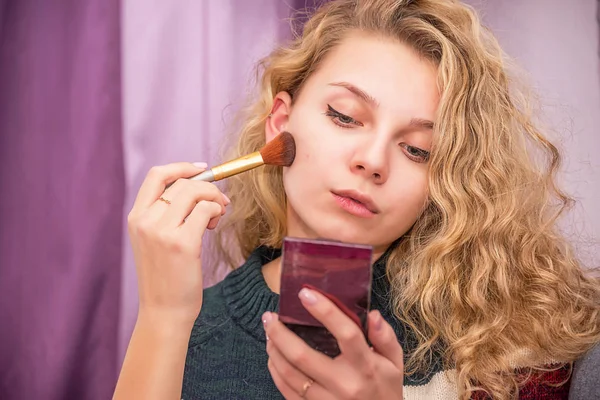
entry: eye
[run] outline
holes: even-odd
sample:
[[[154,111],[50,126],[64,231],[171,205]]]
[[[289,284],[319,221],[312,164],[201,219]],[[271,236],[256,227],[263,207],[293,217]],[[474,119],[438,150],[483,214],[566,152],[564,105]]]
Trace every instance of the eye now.
[[[327,106],[328,108],[324,115],[331,117],[332,121],[337,125],[344,128],[350,128],[354,125],[355,126],[363,126],[362,123],[347,115],[341,113],[336,110],[328,104]]]
[[[408,158],[413,161],[419,163],[425,163],[429,160],[430,156],[430,152],[413,146],[408,145],[404,143],[399,144],[403,149]]]

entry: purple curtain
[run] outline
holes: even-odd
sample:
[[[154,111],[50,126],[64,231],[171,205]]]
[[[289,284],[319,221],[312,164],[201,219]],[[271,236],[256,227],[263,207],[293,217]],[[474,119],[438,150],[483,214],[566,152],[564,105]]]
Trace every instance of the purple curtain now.
[[[117,332],[124,189],[124,178],[121,136],[119,0],[0,0],[0,186],[3,190],[0,196],[0,399],[107,399],[111,397],[117,373]]]

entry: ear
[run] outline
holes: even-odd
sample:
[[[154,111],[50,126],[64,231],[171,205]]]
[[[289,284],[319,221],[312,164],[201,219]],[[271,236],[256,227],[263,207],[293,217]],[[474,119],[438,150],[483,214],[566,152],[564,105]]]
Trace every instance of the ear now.
[[[292,105],[292,100],[290,94],[286,92],[279,92],[274,99],[270,117],[267,118],[265,126],[265,136],[266,142],[269,142],[286,129],[291,111]]]

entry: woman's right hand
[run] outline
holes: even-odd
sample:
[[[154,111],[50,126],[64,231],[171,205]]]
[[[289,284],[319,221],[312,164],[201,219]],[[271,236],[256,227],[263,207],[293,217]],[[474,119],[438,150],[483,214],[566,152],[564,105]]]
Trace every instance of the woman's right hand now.
[[[161,322],[181,324],[191,327],[199,314],[202,304],[203,283],[201,261],[202,238],[206,229],[214,229],[230,201],[214,184],[210,183],[185,179],[200,173],[206,168],[205,164],[176,163],[163,166],[153,167],[147,175],[140,189],[132,209],[128,216],[128,229],[133,249],[137,272],[139,292],[139,312],[138,319],[146,317],[156,322],[157,317]],[[164,190],[171,182],[173,185]]]

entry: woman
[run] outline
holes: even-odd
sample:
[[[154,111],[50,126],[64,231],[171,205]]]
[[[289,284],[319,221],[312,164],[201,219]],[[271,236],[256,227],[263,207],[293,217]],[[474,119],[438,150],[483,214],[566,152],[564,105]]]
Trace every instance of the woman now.
[[[266,167],[229,179],[227,197],[211,184],[185,180],[207,166],[182,163],[153,168],[141,188],[128,220],[136,260],[140,291],[139,314],[114,398],[306,398],[310,399],[367,398],[567,398],[570,364],[600,339],[600,287],[598,281],[586,276],[555,226],[556,219],[571,200],[553,184],[560,155],[532,123],[508,77],[500,48],[469,8],[454,0],[334,0],[322,6],[306,24],[302,35],[289,46],[275,50],[262,64],[260,95],[249,109],[234,153],[235,157],[257,150],[285,129],[294,135],[297,147],[295,163],[289,168]],[[284,236],[323,238],[373,245],[375,255],[372,306],[369,316],[369,345],[353,322],[323,296],[305,289],[299,294],[305,307],[336,336],[343,354],[333,360],[312,349],[277,320],[281,242]],[[220,283],[202,292],[200,255],[204,229],[214,229],[227,211],[222,227],[221,246],[225,260],[247,259]]]

